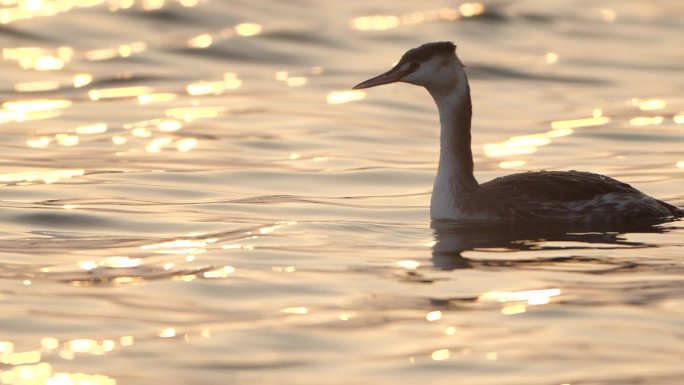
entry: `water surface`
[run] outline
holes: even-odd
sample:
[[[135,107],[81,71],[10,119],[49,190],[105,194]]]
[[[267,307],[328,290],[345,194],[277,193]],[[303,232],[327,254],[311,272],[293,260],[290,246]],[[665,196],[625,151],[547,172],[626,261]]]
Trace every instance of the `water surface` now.
[[[0,102],[0,216],[0,384],[333,384],[442,382],[476,384],[678,384],[682,383],[683,271],[684,221],[573,231],[493,227],[430,228],[428,204],[437,161],[438,124],[436,111],[425,90],[400,84],[354,93],[349,87],[390,67],[406,50],[428,41],[454,40],[469,72],[475,109],[473,146],[479,182],[517,171],[577,169],[609,174],[661,199],[684,206],[684,109],[681,42],[684,9],[673,1],[583,1],[402,2],[380,0],[357,2],[50,0],[0,2]]]

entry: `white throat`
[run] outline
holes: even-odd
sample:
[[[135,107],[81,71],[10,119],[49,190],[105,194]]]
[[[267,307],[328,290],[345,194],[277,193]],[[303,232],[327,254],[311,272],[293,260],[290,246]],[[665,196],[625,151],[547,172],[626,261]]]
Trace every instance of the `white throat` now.
[[[439,163],[431,200],[431,219],[463,219],[467,218],[466,208],[469,197],[477,188],[478,184],[473,175],[473,165],[470,134],[471,112],[470,92],[467,78],[462,68],[454,68],[452,81],[439,87],[427,87],[439,110],[441,130],[440,135],[440,152]]]

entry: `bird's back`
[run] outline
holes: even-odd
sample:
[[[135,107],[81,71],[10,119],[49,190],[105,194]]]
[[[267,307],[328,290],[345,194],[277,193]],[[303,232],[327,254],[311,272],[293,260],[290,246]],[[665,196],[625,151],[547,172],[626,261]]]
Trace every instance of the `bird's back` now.
[[[602,175],[587,172],[569,171],[542,171],[514,174],[498,178],[480,185],[478,191],[473,194],[473,207],[477,210],[486,210],[499,219],[526,220],[553,220],[604,221],[627,220],[645,218],[660,218],[683,215],[680,209],[644,194],[630,185]]]

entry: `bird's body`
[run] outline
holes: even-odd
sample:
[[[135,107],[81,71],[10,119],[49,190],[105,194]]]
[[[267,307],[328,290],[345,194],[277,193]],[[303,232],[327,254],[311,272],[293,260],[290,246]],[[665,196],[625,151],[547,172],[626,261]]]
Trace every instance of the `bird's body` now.
[[[679,210],[673,206],[644,194],[626,183],[595,173],[572,171],[539,171],[514,174],[494,179],[478,186],[474,193],[465,195],[459,201],[462,205],[455,214],[446,211],[447,215],[442,215],[442,208],[436,207],[432,214],[435,219],[510,220],[536,221],[541,220],[589,222],[636,220],[643,218],[663,218],[675,216]]]
[[[435,100],[440,116],[440,158],[431,200],[431,219],[490,221],[547,221],[602,222],[675,217],[684,214],[681,209],[651,197],[626,184],[605,176],[588,172],[568,171],[544,171],[520,173],[502,177],[479,185],[473,174],[473,161],[471,147],[471,125],[472,107],[468,80],[463,66],[455,53],[455,45],[450,42],[429,43],[408,51],[394,68],[383,74],[359,84],[354,88],[364,88],[401,81],[424,86]]]

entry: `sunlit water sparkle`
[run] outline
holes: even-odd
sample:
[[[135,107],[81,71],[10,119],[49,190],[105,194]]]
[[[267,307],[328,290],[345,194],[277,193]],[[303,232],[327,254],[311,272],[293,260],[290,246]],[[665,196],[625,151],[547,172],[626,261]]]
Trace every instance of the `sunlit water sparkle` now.
[[[437,160],[437,115],[428,94],[414,86],[394,85],[362,92],[349,87],[390,67],[405,50],[432,40],[454,40],[471,78],[475,110],[473,147],[479,181],[513,172],[542,169],[594,171],[624,180],[657,197],[684,206],[684,109],[681,44],[683,8],[673,2],[444,2],[307,2],[187,0],[0,0],[1,69],[0,130],[2,141],[0,256],[0,384],[335,384],[435,382],[473,384],[681,384],[682,378],[684,299],[684,222],[567,232],[497,226],[430,229],[428,203]]]

